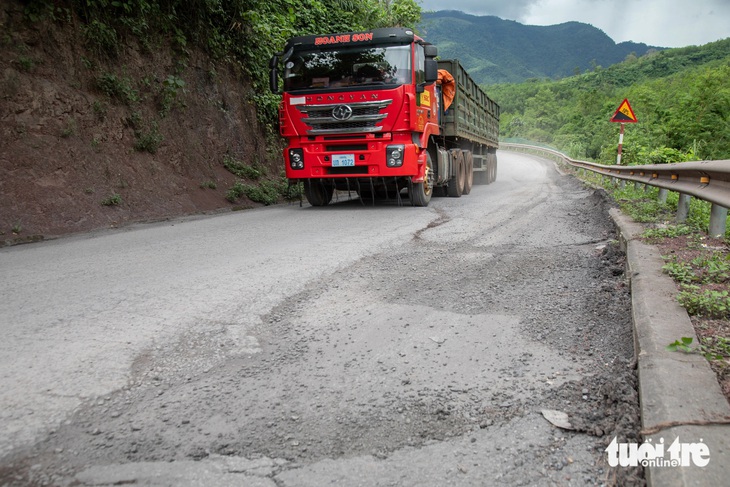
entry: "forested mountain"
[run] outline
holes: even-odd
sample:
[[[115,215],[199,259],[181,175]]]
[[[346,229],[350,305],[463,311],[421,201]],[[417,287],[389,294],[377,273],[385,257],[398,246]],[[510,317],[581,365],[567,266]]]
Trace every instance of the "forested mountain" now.
[[[604,163],[613,163],[616,157],[619,125],[608,121],[624,98],[628,98],[638,120],[637,124],[626,124],[623,162],[630,164],[677,162],[688,160],[707,160],[730,159],[730,38],[723,41],[653,53],[640,58],[632,57],[621,63],[557,81],[535,79],[519,84],[490,85],[486,87],[489,93],[501,106],[501,138],[515,138],[553,145],[577,158],[597,160]]]
[[[558,79],[601,66],[609,66],[622,61],[633,53],[638,57],[658,48],[641,43],[625,42],[617,44],[601,30],[588,24],[572,22],[549,26],[530,26],[492,16],[475,16],[456,11],[423,12],[419,31],[428,41],[438,46],[441,58],[458,58],[479,84],[519,82],[532,78],[545,78]]]

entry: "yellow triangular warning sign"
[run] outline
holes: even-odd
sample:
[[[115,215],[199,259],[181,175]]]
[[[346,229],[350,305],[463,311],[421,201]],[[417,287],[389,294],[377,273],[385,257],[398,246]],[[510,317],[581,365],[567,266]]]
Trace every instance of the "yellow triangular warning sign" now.
[[[629,123],[637,123],[638,121],[629,103],[628,99],[624,99],[614,114],[610,121],[612,122]]]

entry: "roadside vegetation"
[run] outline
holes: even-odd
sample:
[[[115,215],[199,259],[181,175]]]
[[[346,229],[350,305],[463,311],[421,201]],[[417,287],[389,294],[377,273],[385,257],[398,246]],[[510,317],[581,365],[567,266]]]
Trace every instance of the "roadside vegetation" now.
[[[687,310],[695,329],[699,342],[690,337],[676,337],[675,341],[666,344],[669,350],[687,353],[700,353],[710,362],[725,395],[730,401],[730,230],[722,238],[709,238],[708,233],[711,204],[692,197],[687,221],[676,223],[678,194],[670,191],[664,203],[660,201],[658,188],[631,184],[619,185],[610,178],[587,172],[581,177],[592,185],[603,187],[615,200],[623,212],[647,227],[641,238],[648,243],[657,247],[664,261],[663,271],[675,280],[677,287],[676,301]],[[730,219],[726,228],[730,229]]]
[[[626,124],[622,158],[623,164],[649,164],[698,160],[715,160],[730,159],[730,38],[709,44],[649,53],[640,58],[630,55],[624,62],[605,68],[596,65],[591,72],[559,80],[534,79],[518,84],[486,86],[486,90],[501,106],[501,139],[517,142],[524,140],[550,145],[574,158],[609,164],[615,163],[620,125],[609,120],[623,99],[628,99],[638,120],[636,124]]]
[[[49,20],[71,26],[78,22],[84,35],[85,47],[99,60],[120,60],[131,39],[144,51],[172,47],[184,65],[193,48],[201,49],[213,60],[233,64],[249,78],[253,88],[252,101],[256,103],[261,123],[272,132],[276,130],[278,97],[268,92],[268,63],[272,55],[283,48],[285,41],[291,36],[395,26],[414,26],[420,22],[421,8],[416,0],[276,0],[265,2],[254,0],[208,0],[204,1],[168,0],[31,0],[26,3],[25,14],[28,21],[34,23]],[[99,77],[99,88],[125,103],[135,102],[139,94],[132,80],[107,72]],[[159,94],[160,110],[163,114],[169,109],[186,85],[177,73],[171,73]],[[90,66],[96,61],[86,58]]]
[[[266,166],[257,162],[246,164],[229,155],[224,155],[223,166],[230,172],[240,179],[227,190],[226,199],[232,203],[236,203],[243,196],[254,202],[260,203],[266,206],[278,203],[282,199],[288,201],[300,200],[302,196],[301,185],[289,183],[282,170],[277,177],[268,177],[268,172]]]

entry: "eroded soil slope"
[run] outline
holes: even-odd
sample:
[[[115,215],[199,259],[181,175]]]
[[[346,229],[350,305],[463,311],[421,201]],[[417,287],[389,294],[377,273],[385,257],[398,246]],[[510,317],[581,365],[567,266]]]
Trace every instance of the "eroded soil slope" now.
[[[85,48],[85,38],[75,22],[29,23],[19,2],[10,1],[0,8],[0,244],[15,243],[69,233],[232,207],[224,195],[236,178],[222,166],[226,154],[244,163],[266,165],[269,157],[275,175],[276,149],[268,154],[252,102],[249,83],[237,68],[214,62],[201,53],[189,49],[182,53],[165,45],[142,47],[127,38],[114,60]]]

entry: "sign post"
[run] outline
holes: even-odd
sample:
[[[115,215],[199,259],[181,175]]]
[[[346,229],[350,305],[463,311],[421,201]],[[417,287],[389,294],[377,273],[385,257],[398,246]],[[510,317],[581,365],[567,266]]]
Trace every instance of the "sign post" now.
[[[610,122],[621,123],[620,129],[619,144],[618,146],[617,165],[621,164],[622,149],[625,123],[637,123],[638,121],[629,103],[628,99],[624,99],[610,120]]]

